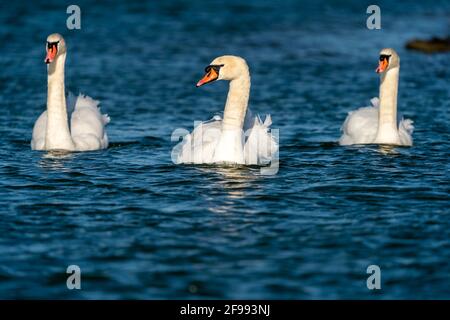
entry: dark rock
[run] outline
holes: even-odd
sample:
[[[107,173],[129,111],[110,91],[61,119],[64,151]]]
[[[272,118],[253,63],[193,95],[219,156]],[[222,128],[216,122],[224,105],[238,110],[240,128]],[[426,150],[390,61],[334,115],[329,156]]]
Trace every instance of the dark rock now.
[[[428,40],[423,40],[415,39],[407,42],[406,47],[407,49],[416,50],[427,53],[435,53],[446,52],[450,51],[450,37],[444,38],[440,38],[434,37]]]

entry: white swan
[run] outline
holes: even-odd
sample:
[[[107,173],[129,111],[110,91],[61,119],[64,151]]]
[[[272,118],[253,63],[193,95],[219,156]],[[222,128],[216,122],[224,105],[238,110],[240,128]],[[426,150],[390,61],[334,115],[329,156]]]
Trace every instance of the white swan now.
[[[222,163],[256,165],[265,165],[270,163],[278,149],[278,144],[275,138],[268,130],[271,123],[271,118],[269,114],[263,123],[258,116],[253,117],[247,108],[250,90],[250,77],[248,65],[244,59],[236,56],[222,56],[213,60],[205,70],[207,74],[197,83],[197,87],[218,80],[230,80],[228,95],[223,116],[216,116],[208,122],[203,122],[196,126],[192,133],[184,136],[183,140],[174,150],[172,157],[175,163]]]
[[[47,110],[41,114],[34,125],[31,146],[32,150],[50,150],[83,151],[103,149],[108,147],[108,138],[105,129],[106,124],[110,121],[109,116],[101,114],[98,106],[99,102],[87,96],[80,95],[75,99],[70,107],[74,107],[69,128],[66,100],[65,95],[64,72],[66,53],[66,47],[65,42],[62,36],[58,34],[51,34],[47,39],[47,55],[44,62],[47,63],[48,81]]]
[[[339,145],[366,144],[384,144],[391,145],[412,146],[413,142],[412,138],[413,126],[413,122],[408,119],[402,119],[397,127],[397,101],[400,61],[398,54],[391,47],[380,51],[379,65],[376,72],[381,74],[379,98],[372,98],[372,106],[364,107],[349,113],[341,129],[343,133],[339,141]]]

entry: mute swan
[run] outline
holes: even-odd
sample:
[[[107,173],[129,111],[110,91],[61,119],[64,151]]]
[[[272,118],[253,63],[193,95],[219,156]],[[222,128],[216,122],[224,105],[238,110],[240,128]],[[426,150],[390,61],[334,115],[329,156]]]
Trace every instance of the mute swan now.
[[[73,99],[69,94],[69,100],[74,100],[71,106],[74,110],[71,117],[70,130],[69,126],[65,94],[64,73],[66,54],[66,47],[65,42],[62,36],[58,34],[51,34],[47,39],[45,64],[47,64],[48,78],[47,110],[43,112],[34,125],[31,144],[32,150],[50,150],[83,151],[103,149],[108,147],[108,139],[105,127],[110,120],[107,115],[102,115],[98,106],[99,102],[87,96],[80,95]]]
[[[269,114],[263,123],[258,116],[253,117],[247,109],[250,90],[250,77],[248,65],[243,58],[235,56],[222,56],[213,60],[210,65],[206,67],[204,77],[197,83],[196,87],[218,80],[226,80],[230,81],[228,94],[223,117],[216,116],[208,122],[203,122],[196,126],[192,133],[185,136],[182,142],[174,149],[173,160],[177,163],[223,163],[257,165],[265,165],[271,162],[274,155],[279,149],[275,137],[268,131],[271,124],[271,118]]]
[[[397,128],[397,99],[400,63],[400,58],[394,49],[388,48],[380,51],[379,65],[376,72],[381,74],[379,99],[374,97],[371,101],[372,106],[364,107],[349,113],[341,129],[343,133],[339,141],[339,145],[366,144],[384,144],[391,145],[412,146],[413,142],[412,138],[413,126],[413,122],[408,119],[402,119]]]

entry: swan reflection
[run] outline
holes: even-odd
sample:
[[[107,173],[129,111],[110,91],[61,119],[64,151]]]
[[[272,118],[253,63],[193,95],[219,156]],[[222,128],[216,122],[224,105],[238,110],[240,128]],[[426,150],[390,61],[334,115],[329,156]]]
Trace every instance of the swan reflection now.
[[[48,169],[62,171],[69,171],[69,169],[66,165],[68,161],[73,159],[74,157],[74,153],[66,151],[59,151],[53,150],[55,151],[49,151],[43,154],[43,155],[39,162],[38,162],[40,167],[44,169]]]
[[[212,191],[206,196],[206,200],[210,203],[209,210],[216,213],[225,214],[230,214],[238,207],[242,207],[240,204],[240,200],[246,198],[250,191],[255,191],[255,188],[259,188],[259,184],[255,184],[254,182],[264,177],[259,174],[259,167],[255,168],[241,165],[229,165],[227,166],[204,166],[197,168],[204,174],[214,174],[214,177],[210,179],[209,188]],[[219,196],[222,200],[218,202],[218,192]]]
[[[381,153],[381,154],[388,155],[396,155],[400,154],[396,147],[397,146],[389,145],[379,145],[377,151]]]

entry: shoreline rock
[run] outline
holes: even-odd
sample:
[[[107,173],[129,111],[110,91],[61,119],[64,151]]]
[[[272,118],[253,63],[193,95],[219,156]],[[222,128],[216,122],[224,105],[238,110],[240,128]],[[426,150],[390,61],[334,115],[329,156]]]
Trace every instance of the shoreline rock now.
[[[442,38],[434,37],[428,40],[413,39],[407,42],[405,47],[408,49],[420,51],[426,53],[441,53],[450,51],[450,36],[446,38]]]

